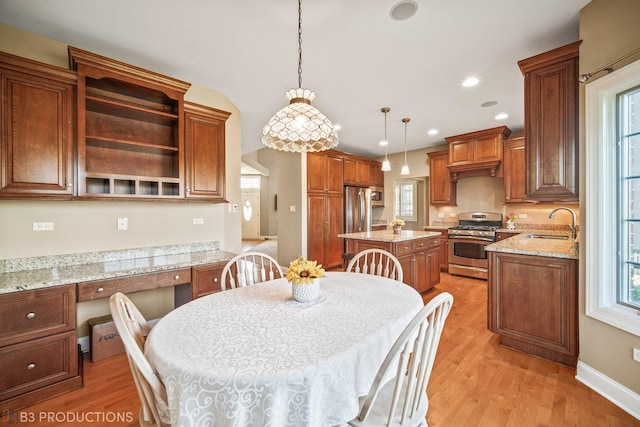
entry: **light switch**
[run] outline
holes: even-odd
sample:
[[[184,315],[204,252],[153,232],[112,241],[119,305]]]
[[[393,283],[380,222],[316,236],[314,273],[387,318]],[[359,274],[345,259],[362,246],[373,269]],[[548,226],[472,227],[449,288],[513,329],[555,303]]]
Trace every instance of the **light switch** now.
[[[294,205],[290,205],[289,208],[289,212],[291,213],[295,213],[296,211],[296,206]]]

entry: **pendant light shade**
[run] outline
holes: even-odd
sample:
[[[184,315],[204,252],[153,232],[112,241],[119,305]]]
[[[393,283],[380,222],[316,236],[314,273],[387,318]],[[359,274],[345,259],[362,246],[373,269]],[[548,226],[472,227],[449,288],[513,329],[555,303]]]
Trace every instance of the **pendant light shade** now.
[[[387,114],[390,110],[390,108],[388,107],[385,107],[381,108],[381,112],[383,112],[385,117],[384,138],[383,142],[385,147],[385,158],[383,162],[382,163],[381,170],[385,172],[391,170],[390,161],[389,163],[388,156],[388,150],[387,127]]]
[[[401,171],[401,175],[409,175],[410,173],[409,167],[407,163],[407,124],[410,120],[410,118],[403,118],[402,121],[404,123],[405,129],[404,141],[405,145],[404,150],[404,164],[402,167]]]
[[[298,89],[292,89],[285,93],[290,103],[275,114],[264,127],[261,142],[267,147],[282,151],[293,152],[314,152],[326,150],[335,147],[339,140],[338,136],[331,121],[311,104],[315,97],[315,93],[311,90],[302,88],[302,0],[298,0]]]

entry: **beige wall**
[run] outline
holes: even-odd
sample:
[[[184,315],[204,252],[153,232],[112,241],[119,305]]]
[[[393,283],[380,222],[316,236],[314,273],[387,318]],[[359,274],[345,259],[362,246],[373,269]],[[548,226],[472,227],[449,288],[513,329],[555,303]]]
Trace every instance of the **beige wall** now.
[[[229,213],[226,204],[149,202],[101,201],[0,201],[0,259],[8,259],[26,257],[195,242],[219,241],[221,248],[233,252],[240,252],[240,215]],[[226,185],[227,199],[233,203],[240,203],[240,112],[223,94],[194,84],[185,95],[188,100],[232,112],[226,124]],[[64,68],[68,67],[67,45],[61,41],[55,41],[5,25],[0,23],[0,50]],[[132,297],[145,316],[153,318],[163,315],[173,307],[173,288],[138,293]],[[79,337],[87,334],[86,319],[109,313],[107,300],[80,304],[78,308],[78,327]],[[54,231],[32,232],[33,221],[54,221]],[[129,221],[129,231],[116,231],[116,217],[127,217]],[[204,225],[192,225],[193,217],[204,218]]]
[[[587,73],[608,64],[640,47],[640,0],[593,0],[582,9],[580,16],[580,37],[583,41],[580,48],[580,73]],[[632,360],[632,348],[640,348],[640,337],[630,334],[585,315],[585,282],[584,253],[581,254],[579,323],[580,333],[580,361],[636,393],[640,393],[640,364]],[[585,167],[585,126],[584,85],[580,86],[580,157],[581,207],[589,196],[584,190],[586,172]],[[629,63],[640,59],[640,53],[614,66],[614,71]],[[582,245],[589,245],[589,237],[581,233]],[[600,73],[592,78],[592,81],[606,74]]]

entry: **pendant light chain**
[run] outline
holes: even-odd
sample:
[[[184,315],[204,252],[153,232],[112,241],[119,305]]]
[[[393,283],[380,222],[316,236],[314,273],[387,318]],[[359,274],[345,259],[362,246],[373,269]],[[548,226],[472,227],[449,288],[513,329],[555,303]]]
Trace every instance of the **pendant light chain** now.
[[[298,8],[298,76],[299,88],[302,88],[302,0],[298,0],[299,7]]]

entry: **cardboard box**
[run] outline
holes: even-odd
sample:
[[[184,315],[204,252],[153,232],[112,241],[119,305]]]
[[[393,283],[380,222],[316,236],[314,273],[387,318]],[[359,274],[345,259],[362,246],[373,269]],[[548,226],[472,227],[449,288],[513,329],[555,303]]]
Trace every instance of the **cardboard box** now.
[[[124,346],[110,315],[89,319],[89,331],[91,339],[90,343],[91,357],[91,362],[95,362],[124,352]]]

